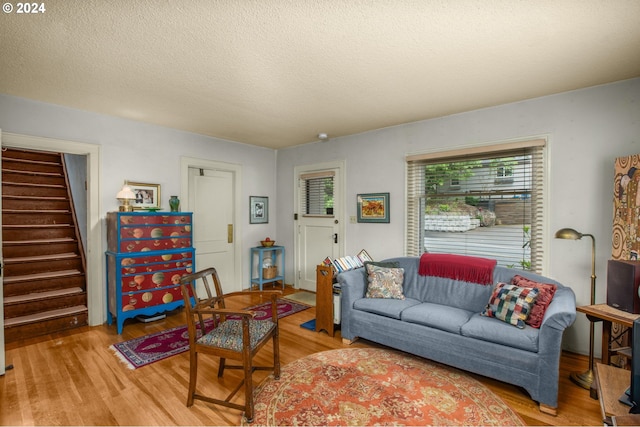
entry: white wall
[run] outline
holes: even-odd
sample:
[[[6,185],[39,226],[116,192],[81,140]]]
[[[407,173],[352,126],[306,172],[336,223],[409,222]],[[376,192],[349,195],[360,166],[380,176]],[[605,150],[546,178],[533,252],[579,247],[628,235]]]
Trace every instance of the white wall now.
[[[588,305],[590,300],[591,240],[572,241],[553,239],[554,232],[563,227],[571,227],[581,232],[595,235],[597,242],[597,302],[606,302],[606,262],[611,256],[613,185],[613,164],[616,157],[640,153],[640,78],[430,120],[408,124],[291,148],[278,151],[277,170],[278,203],[277,208],[278,240],[289,249],[294,247],[293,167],[345,158],[347,164],[346,181],[347,216],[356,216],[356,193],[390,192],[391,205],[390,224],[346,223],[346,254],[353,254],[365,247],[376,260],[404,254],[405,204],[405,156],[410,153],[438,150],[542,135],[548,137],[550,162],[549,181],[550,192],[547,230],[549,257],[548,275],[573,288],[579,305]],[[565,335],[565,348],[582,353],[588,353],[588,322],[583,314],[578,314],[576,323]],[[596,356],[600,354],[600,327],[597,325]],[[287,253],[287,265],[293,269],[293,250]]]
[[[249,248],[256,245],[266,236],[276,237],[276,225],[273,218],[277,204],[275,181],[275,164],[276,154],[274,150],[237,143],[172,129],[54,105],[0,94],[0,128],[4,132],[102,145],[101,181],[102,203],[104,211],[100,214],[104,222],[106,212],[119,209],[115,196],[125,180],[148,183],[157,183],[161,185],[161,205],[164,210],[169,210],[168,201],[170,195],[180,195],[180,158],[183,156],[236,164],[242,166],[242,217],[240,242],[243,254],[248,254],[242,260],[243,287],[249,287]],[[270,223],[249,225],[249,195],[268,196],[270,203]]]

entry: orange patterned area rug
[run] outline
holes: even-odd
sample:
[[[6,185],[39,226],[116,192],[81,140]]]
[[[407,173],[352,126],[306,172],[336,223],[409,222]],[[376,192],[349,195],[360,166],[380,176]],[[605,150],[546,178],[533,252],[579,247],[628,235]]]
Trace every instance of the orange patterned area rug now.
[[[497,396],[478,381],[457,370],[394,350],[363,348],[333,350],[310,355],[283,367],[280,380],[269,378],[256,389],[256,396],[254,425],[278,426],[363,425],[431,425],[520,426],[525,425],[522,419]]]

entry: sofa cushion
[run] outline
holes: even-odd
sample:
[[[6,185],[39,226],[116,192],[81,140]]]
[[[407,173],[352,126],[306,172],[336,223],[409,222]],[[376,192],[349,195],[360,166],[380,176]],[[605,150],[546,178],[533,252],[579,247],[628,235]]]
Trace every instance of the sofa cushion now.
[[[362,298],[355,301],[353,305],[354,309],[397,319],[401,319],[401,313],[406,309],[415,305],[420,304],[420,301],[408,298],[403,300],[393,299]]]
[[[483,316],[494,317],[522,329],[533,305],[539,293],[538,289],[519,287],[511,284],[501,283],[497,283],[487,305],[482,313]]]
[[[529,317],[524,322],[535,328],[540,328],[547,308],[551,302],[556,291],[557,287],[555,284],[547,283],[542,283],[531,280],[520,275],[515,275],[512,279],[511,283],[520,287],[524,287],[535,288],[539,290],[539,294],[532,308]]]
[[[469,320],[473,313],[469,311],[440,304],[427,303],[423,303],[406,309],[401,314],[401,320],[412,323],[419,324],[457,334],[460,334],[461,327]]]
[[[377,266],[367,263],[368,283],[365,298],[405,299],[403,292],[404,269],[400,268],[389,268]]]
[[[489,298],[492,293],[492,287],[449,279],[429,276],[417,276],[415,282],[411,283],[409,279],[412,274],[405,269],[405,280],[403,288],[404,296],[422,301],[454,307],[477,313],[482,311],[485,307]]]
[[[398,268],[400,267],[400,263],[396,261],[365,261],[364,264],[365,268],[369,265],[371,265],[381,267],[394,268]]]
[[[532,352],[538,352],[539,347],[538,342],[539,330],[526,325],[523,329],[515,329],[510,325],[497,319],[484,316],[478,313],[472,316],[470,320],[461,327],[461,334],[467,337],[474,338]],[[500,358],[499,353],[495,357]]]

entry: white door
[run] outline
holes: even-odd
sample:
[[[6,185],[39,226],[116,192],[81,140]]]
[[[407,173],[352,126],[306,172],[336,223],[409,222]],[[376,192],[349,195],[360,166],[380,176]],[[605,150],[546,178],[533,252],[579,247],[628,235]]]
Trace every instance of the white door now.
[[[297,235],[296,242],[297,248],[296,255],[297,287],[306,290],[316,292],[316,266],[321,263],[326,257],[337,258],[344,252],[344,239],[342,187],[342,179],[343,165],[340,163],[311,166],[296,168],[296,177]]]
[[[2,254],[2,245],[1,234],[0,237],[0,284],[2,284],[2,289],[0,289],[0,375],[5,375],[5,356],[4,333],[4,314],[3,291],[3,274],[4,266]],[[2,227],[2,223],[1,221],[2,217],[0,214],[0,230]],[[0,197],[0,213],[1,211],[1,199]],[[0,157],[0,169],[1,167],[1,155]],[[0,142],[1,140],[1,129],[0,131]]]
[[[235,220],[235,205],[234,201],[235,185],[233,172],[189,167],[189,208],[193,212],[194,236],[194,247],[196,251],[196,270],[200,270],[210,267],[215,267],[221,280],[225,293],[242,290],[241,278],[236,276],[235,244],[236,239]]]

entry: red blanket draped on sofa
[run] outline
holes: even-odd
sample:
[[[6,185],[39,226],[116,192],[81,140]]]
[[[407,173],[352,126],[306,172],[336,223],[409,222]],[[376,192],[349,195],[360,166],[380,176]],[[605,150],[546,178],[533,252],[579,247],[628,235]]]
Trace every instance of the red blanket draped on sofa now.
[[[440,277],[486,285],[493,283],[493,270],[497,262],[496,260],[484,258],[449,254],[439,254],[425,253],[421,256],[419,268],[419,275]]]

